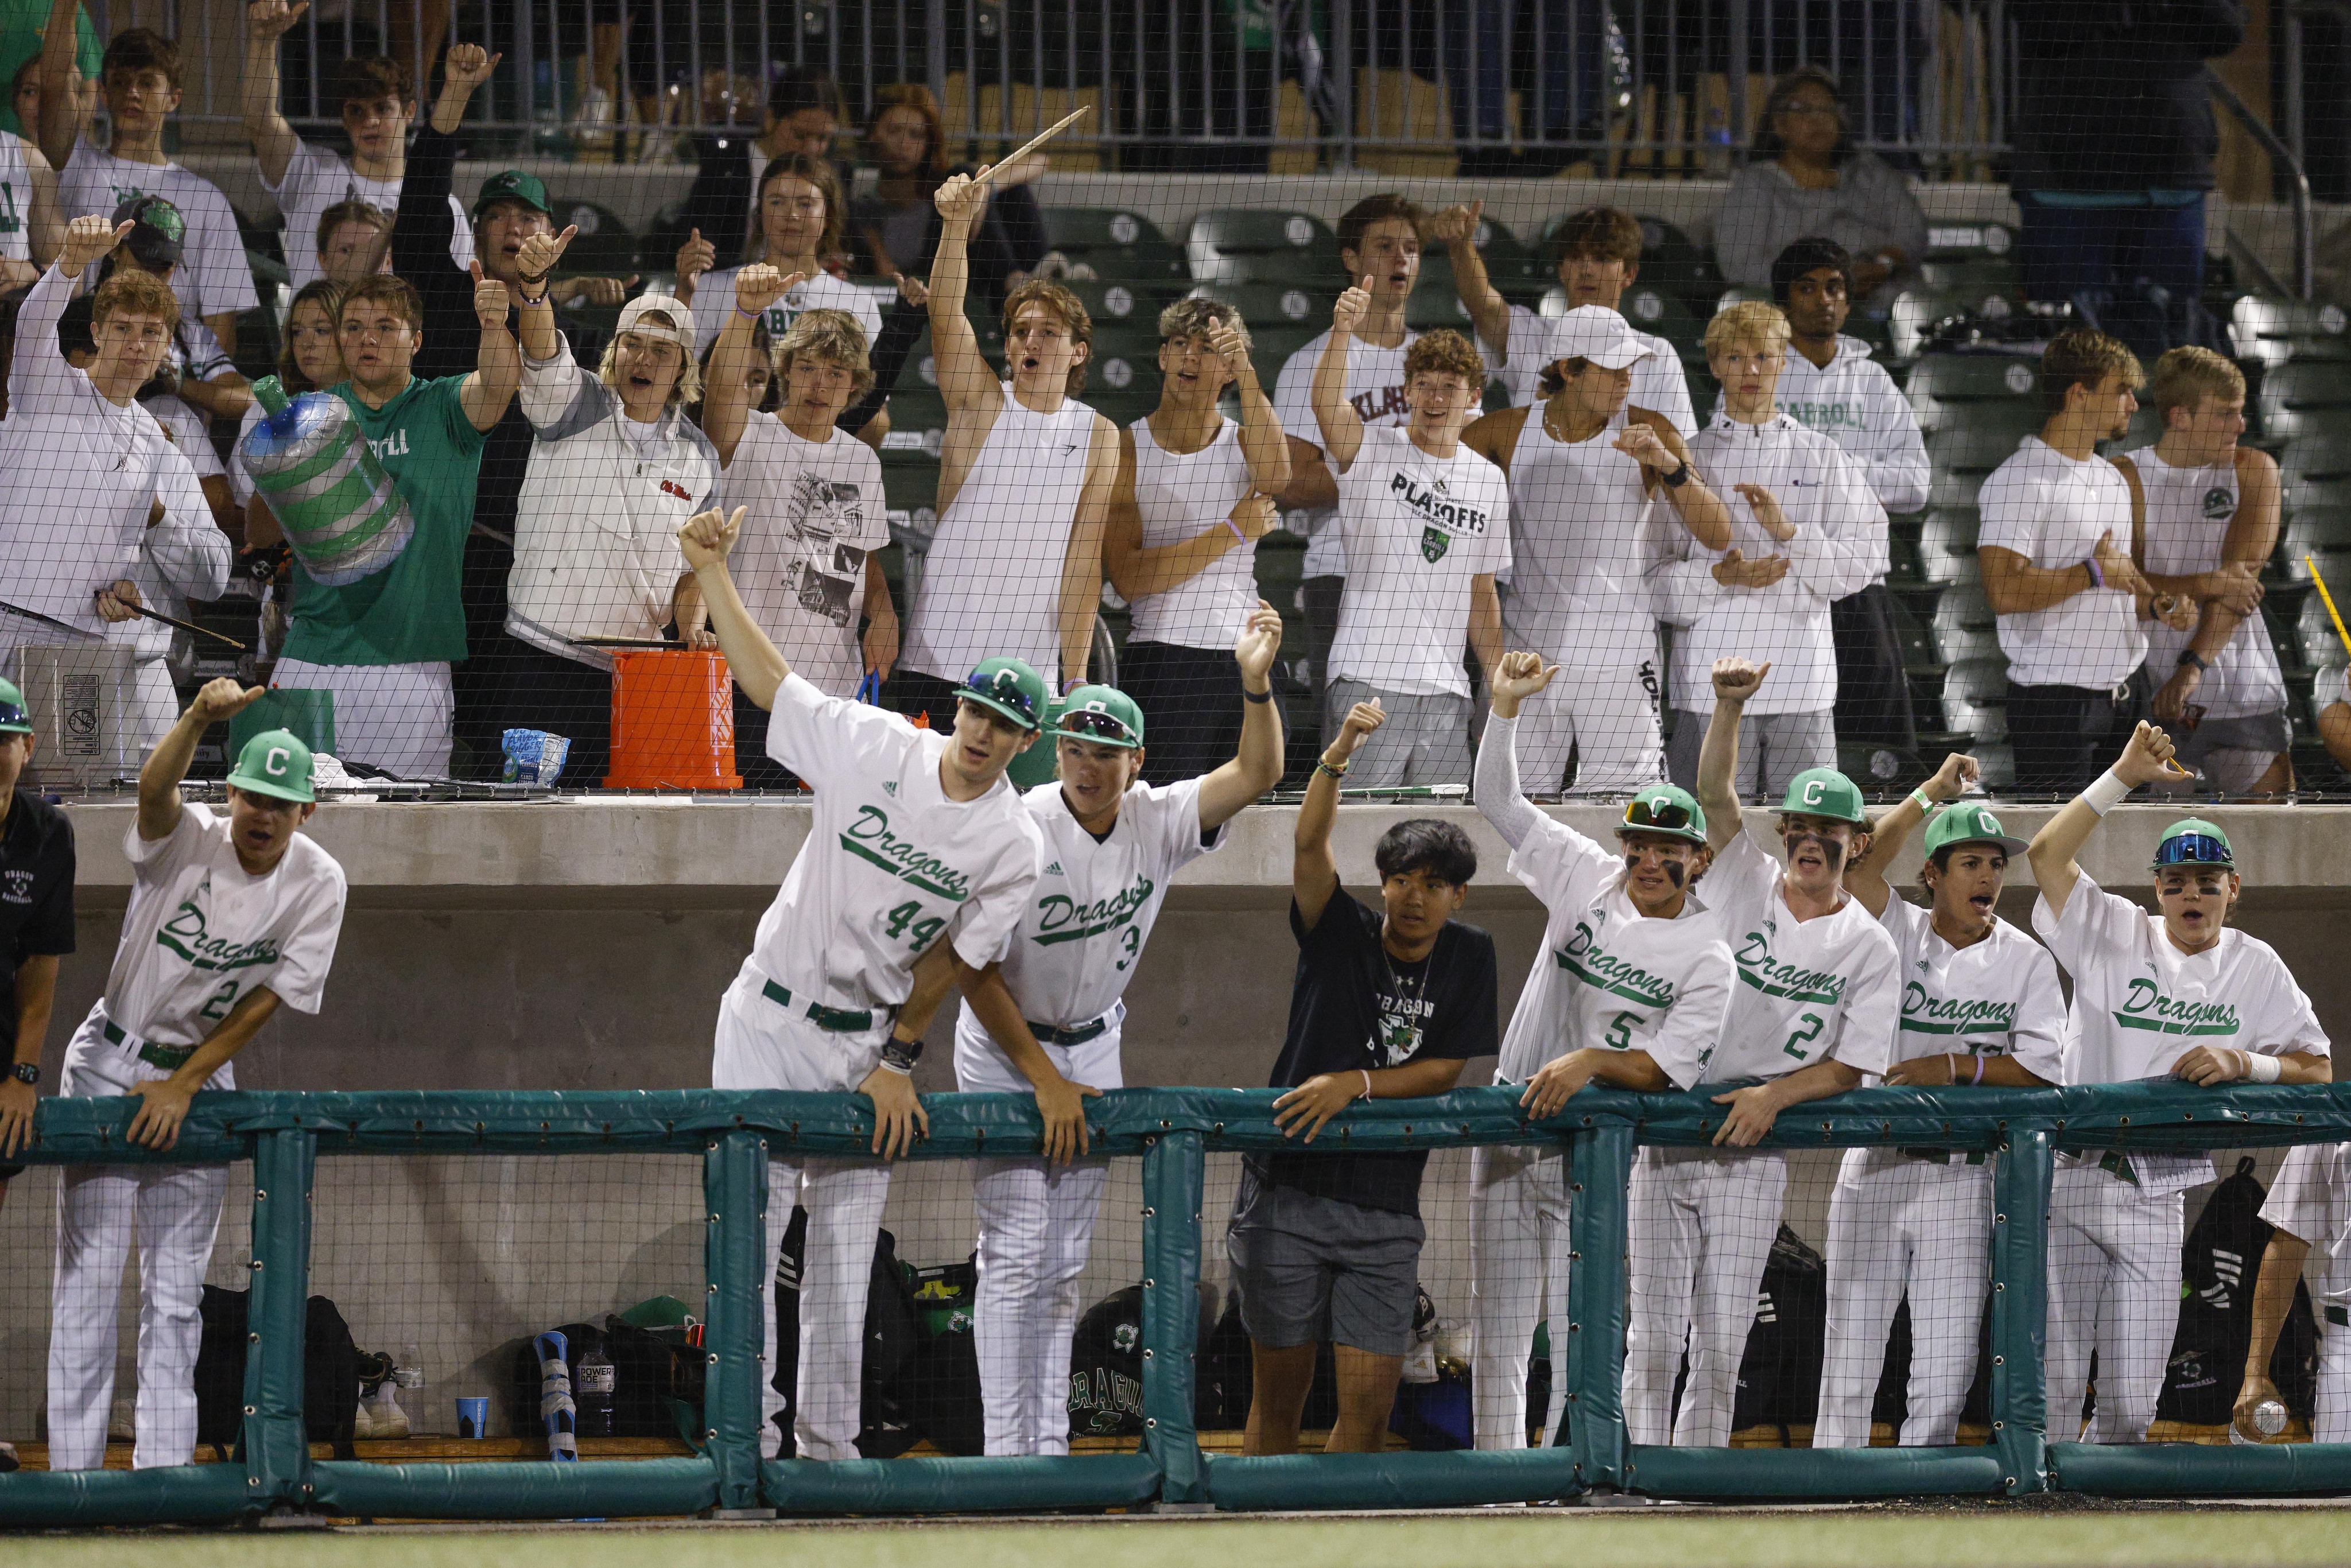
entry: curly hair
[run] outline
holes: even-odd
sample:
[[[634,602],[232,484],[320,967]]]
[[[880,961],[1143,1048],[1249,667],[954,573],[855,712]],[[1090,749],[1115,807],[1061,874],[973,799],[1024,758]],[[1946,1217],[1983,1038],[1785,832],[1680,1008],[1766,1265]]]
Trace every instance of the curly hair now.
[[[1165,308],[1158,319],[1158,336],[1163,344],[1186,342],[1195,338],[1208,339],[1217,329],[1227,329],[1238,334],[1245,350],[1252,344],[1249,331],[1238,310],[1229,303],[1194,294],[1176,300]]]
[[[841,309],[822,308],[806,311],[796,318],[774,349],[773,359],[778,382],[789,376],[794,359],[799,355],[849,371],[853,378],[854,400],[870,391],[877,380],[870,363],[869,348],[863,329],[852,315]]]
[[[1440,329],[1420,336],[1406,349],[1404,368],[1406,383],[1421,373],[1448,373],[1459,376],[1473,392],[1483,391],[1487,371],[1481,357],[1467,337],[1450,329]]]
[[[758,202],[762,208],[769,184],[784,177],[797,178],[813,185],[825,204],[824,225],[815,251],[820,259],[835,255],[841,249],[847,221],[846,205],[837,172],[830,159],[795,152],[770,160],[762,171],[757,187]],[[756,240],[760,255],[750,259],[774,259],[765,256],[764,219]]]
[[[181,306],[172,287],[159,276],[131,267],[120,267],[100,285],[92,299],[91,317],[93,329],[115,313],[159,318],[175,327],[181,316]]]
[[[1088,309],[1077,296],[1061,284],[1048,279],[1033,279],[1008,292],[1002,306],[1001,321],[1008,340],[1019,313],[1029,305],[1040,305],[1060,319],[1074,343],[1088,347],[1090,359],[1094,329]],[[1086,381],[1087,362],[1075,363],[1068,373],[1064,394],[1074,397],[1081,393]]]

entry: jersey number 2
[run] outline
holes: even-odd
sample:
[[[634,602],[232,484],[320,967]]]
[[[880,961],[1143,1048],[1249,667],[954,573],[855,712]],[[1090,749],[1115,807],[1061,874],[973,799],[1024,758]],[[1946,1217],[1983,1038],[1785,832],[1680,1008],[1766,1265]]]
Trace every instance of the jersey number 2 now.
[[[230,980],[225,982],[207,1000],[199,1014],[200,1018],[214,1021],[225,1019],[237,995],[239,981]]]
[[[913,951],[919,955],[944,926],[946,921],[940,917],[921,918],[922,907],[917,902],[908,901],[889,912],[886,934],[893,938],[910,937]]]
[[[1798,1049],[1800,1043],[1808,1043],[1818,1039],[1824,1026],[1824,1019],[1816,1014],[1807,1012],[1801,1017],[1810,1026],[1808,1030],[1800,1030],[1792,1031],[1783,1048],[1785,1053],[1803,1061],[1810,1052]]]

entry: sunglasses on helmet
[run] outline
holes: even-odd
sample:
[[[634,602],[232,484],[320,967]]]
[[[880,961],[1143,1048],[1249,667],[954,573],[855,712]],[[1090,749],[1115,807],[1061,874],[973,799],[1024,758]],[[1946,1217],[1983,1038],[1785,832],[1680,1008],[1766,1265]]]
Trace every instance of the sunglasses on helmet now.
[[[1110,741],[1131,742],[1134,737],[1128,726],[1111,713],[1081,710],[1064,714],[1056,727],[1062,733],[1092,737]]]
[[[2186,865],[2208,865],[2221,868],[2233,868],[2233,857],[2229,844],[2212,835],[2190,832],[2177,835],[2159,843],[2155,854],[2154,866],[2159,868]]]
[[[985,681],[976,676],[966,680],[960,691],[964,694],[1017,710],[1034,727],[1040,724],[1034,702],[1009,671],[1003,671],[992,681]]]
[[[1653,801],[1636,799],[1627,804],[1624,816],[1624,823],[1630,828],[1685,832],[1692,826],[1692,814],[1688,808],[1677,802],[1663,800]]]

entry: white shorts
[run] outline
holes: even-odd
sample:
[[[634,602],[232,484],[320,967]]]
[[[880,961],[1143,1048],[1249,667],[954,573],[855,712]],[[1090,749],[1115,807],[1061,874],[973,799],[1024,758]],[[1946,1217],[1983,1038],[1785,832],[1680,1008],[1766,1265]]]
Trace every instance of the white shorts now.
[[[332,694],[337,758],[383,770],[402,779],[444,779],[449,776],[453,747],[454,696],[450,664],[442,662],[376,665],[322,665],[282,657],[275,666],[271,684],[281,688],[326,690]]]

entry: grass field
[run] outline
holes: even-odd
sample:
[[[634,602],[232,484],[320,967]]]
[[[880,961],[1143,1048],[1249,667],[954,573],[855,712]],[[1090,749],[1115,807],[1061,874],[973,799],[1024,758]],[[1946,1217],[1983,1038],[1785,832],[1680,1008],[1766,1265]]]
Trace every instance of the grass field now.
[[[0,1556],[11,1568],[649,1568],[664,1560],[688,1568],[975,1568],[1012,1563],[1023,1568],[1506,1568],[1566,1563],[1581,1568],[1663,1564],[1708,1568],[2094,1568],[2341,1563],[2351,1561],[2351,1509],[2294,1506],[2133,1507],[1916,1508],[1604,1511],[1572,1509],[1394,1516],[813,1523],[782,1526],[381,1527],[295,1533],[153,1531],[5,1537]]]

